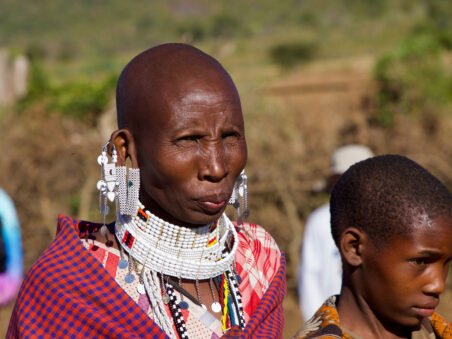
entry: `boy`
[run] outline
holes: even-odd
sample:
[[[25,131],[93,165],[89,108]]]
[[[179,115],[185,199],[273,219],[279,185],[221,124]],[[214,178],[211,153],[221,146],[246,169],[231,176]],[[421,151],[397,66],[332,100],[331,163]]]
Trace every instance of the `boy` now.
[[[296,335],[297,338],[452,338],[452,325],[433,311],[439,303],[439,296],[445,289],[445,283],[452,256],[452,196],[448,189],[425,169],[406,157],[395,155],[385,155],[368,159],[358,163],[345,172],[334,187],[331,197],[331,222],[333,238],[340,251],[343,264],[343,281],[340,295],[329,298],[324,304]]]
[[[340,292],[342,280],[342,264],[340,254],[331,234],[330,219],[330,206],[327,202],[313,211],[308,217],[305,225],[303,242],[301,248],[298,275],[298,292],[300,308],[304,319],[307,320],[312,317],[317,310],[323,303],[327,297]],[[330,174],[325,183],[324,191],[330,194],[335,183],[340,177],[349,167],[358,162],[364,160],[373,156],[372,150],[363,145],[350,144],[339,147],[335,150],[331,157],[331,161]],[[318,250],[322,247],[322,251]]]

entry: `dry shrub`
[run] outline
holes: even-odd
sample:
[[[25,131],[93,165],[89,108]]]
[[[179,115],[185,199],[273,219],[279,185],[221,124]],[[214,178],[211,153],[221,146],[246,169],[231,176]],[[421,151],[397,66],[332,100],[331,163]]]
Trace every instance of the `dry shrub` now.
[[[366,74],[334,74],[315,73],[309,78],[301,77],[294,88],[292,84],[282,92],[273,91],[255,94],[261,104],[245,108],[247,137],[249,148],[249,161],[247,167],[249,178],[251,221],[263,225],[275,238],[287,255],[287,268],[288,298],[296,308],[296,272],[304,225],[308,213],[328,199],[325,194],[313,194],[312,189],[315,183],[324,178],[328,173],[330,153],[339,145],[354,142],[368,144],[377,154],[397,153],[409,156],[431,171],[452,188],[452,150],[450,146],[450,133],[452,129],[452,116],[447,114],[432,116],[429,121],[417,116],[396,114],[393,126],[385,129],[373,123],[372,84],[364,82]],[[20,115],[10,114],[1,120],[3,156],[0,166],[1,175],[0,184],[11,196],[16,204],[22,226],[26,268],[30,266],[54,237],[57,213],[65,213],[97,220],[95,183],[98,175],[96,156],[108,133],[100,137],[97,131],[71,119],[45,114],[37,107]],[[290,321],[295,322],[294,326],[299,326],[299,318],[287,317],[287,329],[291,328]],[[445,316],[452,311],[444,305]],[[110,124],[101,130],[110,130]]]
[[[84,184],[87,174],[85,163],[92,147],[94,137],[92,131],[87,130],[84,125],[73,120],[43,113],[38,106],[19,115],[10,113],[1,121],[2,141],[5,151],[0,166],[1,176],[0,185],[9,193],[16,205],[22,229],[25,263],[26,269],[33,263],[53,238],[56,230],[56,218],[59,213],[71,214],[78,207],[73,203],[78,200],[79,188]],[[97,139],[93,146],[98,145]]]

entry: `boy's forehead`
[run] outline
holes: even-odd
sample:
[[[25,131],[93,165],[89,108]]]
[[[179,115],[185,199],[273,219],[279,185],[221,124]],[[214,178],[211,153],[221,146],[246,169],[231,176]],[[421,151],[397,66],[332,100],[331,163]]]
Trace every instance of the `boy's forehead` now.
[[[386,251],[399,252],[397,251],[410,252],[414,255],[416,254],[440,253],[448,256],[452,255],[452,217],[448,216],[440,216],[432,219],[423,213],[414,217],[411,221],[407,221],[408,227],[406,228],[400,227],[406,231],[392,234],[386,241],[382,248]]]

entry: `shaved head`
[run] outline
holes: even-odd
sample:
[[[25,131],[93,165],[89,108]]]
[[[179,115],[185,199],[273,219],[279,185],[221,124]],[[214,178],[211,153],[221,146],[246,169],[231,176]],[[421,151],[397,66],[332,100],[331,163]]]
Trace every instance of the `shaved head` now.
[[[243,117],[239,95],[232,79],[217,60],[193,46],[177,43],[158,45],[141,53],[127,64],[120,76],[117,88],[117,108],[119,129],[112,134],[112,139],[118,151],[118,160],[122,165],[129,157],[132,167],[141,169],[140,201],[155,214],[168,221],[181,225],[202,225],[218,219],[225,209],[237,177],[246,165],[247,152]]]
[[[190,45],[178,43],[168,43],[151,48],[141,53],[130,61],[121,74],[118,83],[116,97],[117,104],[118,128],[127,128],[134,134],[139,133],[145,123],[151,123],[148,119],[168,110],[168,106],[175,102],[183,101],[187,91],[196,92],[198,88],[225,91],[239,101],[239,97],[235,85],[227,72],[217,60],[200,50]]]

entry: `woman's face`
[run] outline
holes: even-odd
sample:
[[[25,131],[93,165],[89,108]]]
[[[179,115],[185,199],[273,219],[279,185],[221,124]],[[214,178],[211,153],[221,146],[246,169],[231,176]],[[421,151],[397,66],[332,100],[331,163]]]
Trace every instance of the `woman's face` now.
[[[190,226],[206,224],[217,219],[225,209],[237,177],[245,166],[247,158],[247,151],[240,100],[234,88],[229,83],[208,83],[194,80],[169,95],[162,94],[157,107],[152,107],[153,111],[159,113],[148,114],[147,125],[140,126],[138,135],[135,135],[142,184],[140,198],[147,208],[169,222]]]

